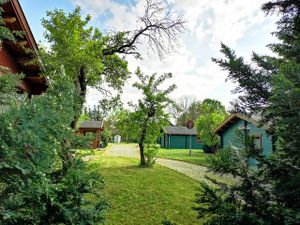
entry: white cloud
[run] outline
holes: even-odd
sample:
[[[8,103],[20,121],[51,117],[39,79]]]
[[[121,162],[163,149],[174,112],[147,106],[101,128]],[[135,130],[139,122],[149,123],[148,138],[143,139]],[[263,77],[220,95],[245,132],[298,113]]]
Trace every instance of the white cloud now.
[[[174,77],[170,83],[175,83],[179,88],[171,95],[176,98],[185,95],[193,95],[200,99],[211,97],[220,100],[228,107],[230,102],[234,97],[229,91],[233,89],[234,85],[225,81],[227,74],[211,61],[211,57],[220,57],[219,49],[221,41],[228,45],[236,50],[237,54],[245,56],[249,56],[253,50],[263,53],[268,51],[265,45],[275,40],[269,33],[275,29],[274,18],[267,18],[260,9],[265,0],[251,0],[251,2],[243,0],[203,0],[199,1],[191,0],[167,0],[167,3],[175,10],[184,14],[187,21],[187,31],[179,37],[180,46],[176,49],[174,54],[166,57],[164,61],[160,61],[156,55],[147,49],[146,43],[139,47],[143,57],[143,61],[137,60],[132,57],[128,57],[130,71],[134,71],[138,65],[147,73],[155,73],[172,72]],[[135,5],[122,4],[109,0],[71,0],[76,4],[81,5],[84,10],[94,16],[97,21],[104,14],[111,15],[106,18],[105,25],[107,29],[122,30],[131,30],[136,28],[136,23],[137,17],[142,15],[145,1],[141,0],[137,0]],[[124,88],[123,101],[137,100],[138,92],[130,86],[132,82],[130,79]]]

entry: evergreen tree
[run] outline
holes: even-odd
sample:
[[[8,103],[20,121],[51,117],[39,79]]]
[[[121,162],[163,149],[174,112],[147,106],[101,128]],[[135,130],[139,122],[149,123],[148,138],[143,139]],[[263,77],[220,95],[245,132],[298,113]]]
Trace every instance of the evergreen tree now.
[[[0,113],[0,199],[0,224],[95,224],[103,221],[102,212],[106,205],[97,194],[101,192],[102,180],[98,174],[88,172],[86,164],[75,153],[74,149],[85,147],[89,144],[79,138],[69,126],[73,118],[73,106],[69,97],[72,92],[72,87],[68,86],[63,80],[52,82],[52,87],[48,90],[47,95],[37,96],[30,101],[24,101],[17,104],[13,101],[6,110]],[[91,203],[84,195],[88,193],[95,198]],[[97,185],[98,193],[92,190]]]
[[[229,79],[239,84],[235,91],[242,93],[235,105],[235,111],[260,114],[264,117],[260,123],[270,125],[269,133],[277,140],[274,153],[267,157],[256,151],[251,138],[240,152],[233,149],[227,149],[219,152],[217,157],[211,160],[212,164],[211,170],[216,172],[229,173],[239,177],[237,183],[231,186],[214,181],[220,187],[214,189],[203,183],[197,198],[199,205],[196,209],[201,217],[208,217],[207,224],[267,224],[271,225],[288,224],[300,224],[300,132],[300,47],[300,2],[296,0],[274,0],[262,5],[266,13],[276,12],[282,15],[281,19],[277,22],[278,28],[275,34],[281,42],[268,45],[278,55],[277,57],[263,56],[254,53],[252,59],[253,65],[245,63],[242,57],[237,57],[231,49],[222,44],[222,51],[227,59],[214,59],[222,68],[229,71]],[[247,162],[254,157],[257,161],[257,167],[250,167]]]
[[[74,113],[73,100],[72,87],[66,80],[62,70],[56,69],[57,79],[53,80],[47,94],[35,97],[30,101],[17,94],[17,88],[20,76],[14,74],[0,75],[0,82],[0,199],[0,225],[25,224],[95,224],[103,222],[103,211],[107,205],[97,193],[101,193],[102,179],[97,173],[87,171],[87,165],[75,154],[74,149],[87,146],[87,142],[74,134],[70,126]],[[3,11],[0,7],[0,43],[7,40],[14,41],[14,34],[4,26],[1,17]],[[85,197],[87,193],[94,198],[93,203]],[[92,193],[96,185],[99,192]],[[0,6],[6,1],[0,0]]]

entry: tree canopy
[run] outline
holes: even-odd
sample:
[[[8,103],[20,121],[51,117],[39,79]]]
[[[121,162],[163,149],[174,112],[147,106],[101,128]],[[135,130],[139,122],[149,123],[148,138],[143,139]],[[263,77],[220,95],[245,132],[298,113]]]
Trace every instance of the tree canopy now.
[[[160,137],[162,129],[168,124],[169,120],[168,114],[164,110],[171,104],[174,102],[169,98],[169,94],[177,87],[174,84],[164,89],[159,88],[166,80],[171,78],[172,74],[168,73],[161,75],[157,77],[157,73],[150,76],[143,74],[139,68],[136,72],[139,81],[132,85],[142,92],[142,99],[138,99],[138,104],[132,105],[134,109],[133,122],[132,120],[134,126],[132,128],[136,133],[138,137],[139,146],[140,150],[140,162],[141,166],[146,166],[152,164],[152,160],[153,156],[145,158],[145,144],[155,144],[158,138]],[[151,151],[152,146],[146,150]]]
[[[168,10],[161,4],[151,0],[147,0],[146,2],[144,15],[139,20],[142,24],[139,29],[133,31],[117,32],[109,34],[104,34],[97,28],[89,26],[90,16],[82,18],[79,6],[72,12],[67,14],[62,10],[56,10],[47,12],[47,17],[42,20],[42,24],[46,30],[45,34],[45,38],[50,45],[49,50],[44,50],[42,55],[49,76],[56,76],[51,72],[63,67],[68,81],[74,84],[74,94],[79,95],[74,104],[75,112],[74,118],[72,126],[74,128],[81,112],[85,99],[88,86],[96,88],[104,95],[109,94],[108,90],[103,85],[109,86],[120,92],[125,80],[129,77],[129,73],[127,69],[127,62],[124,56],[130,54],[140,57],[137,45],[144,39],[161,56],[168,51],[173,44],[177,42],[177,35],[183,30],[184,22],[181,17],[175,16],[174,12]]]
[[[223,122],[227,115],[225,108],[219,101],[210,99],[206,99],[202,102],[201,107],[201,113],[198,118],[197,117],[196,124],[197,132],[199,133],[200,139],[204,146],[210,148],[210,151],[214,152],[220,144],[220,137],[216,134],[214,133],[214,129]]]
[[[202,185],[202,190],[199,194],[197,200],[199,206],[197,210],[200,216],[209,218],[207,224],[269,224],[275,225],[284,224],[295,225],[300,223],[300,208],[299,201],[300,191],[299,187],[300,179],[300,166],[299,141],[300,129],[299,125],[300,117],[300,85],[300,60],[299,56],[300,30],[300,2],[295,0],[275,0],[265,3],[262,8],[267,14],[277,12],[282,16],[277,23],[277,30],[275,34],[281,42],[268,45],[277,56],[263,56],[253,52],[252,64],[246,63],[242,57],[237,57],[234,51],[222,43],[221,52],[225,55],[225,59],[212,59],[229,73],[228,78],[239,85],[234,91],[241,94],[235,105],[235,111],[259,114],[263,117],[261,124],[270,125],[269,134],[273,135],[275,142],[275,151],[269,156],[263,156],[261,152],[256,151],[253,142],[246,143],[243,150],[238,151],[231,149],[220,151],[217,157],[212,160],[211,170],[223,173],[230,173],[239,177],[240,182],[232,186],[228,186],[215,181],[219,188],[214,189],[205,184]],[[247,162],[254,159],[258,162],[255,167],[251,167]]]

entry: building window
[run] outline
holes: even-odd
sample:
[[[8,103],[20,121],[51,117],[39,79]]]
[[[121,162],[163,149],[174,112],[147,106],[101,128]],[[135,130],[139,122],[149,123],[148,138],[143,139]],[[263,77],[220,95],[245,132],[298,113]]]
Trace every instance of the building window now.
[[[253,137],[255,150],[260,151],[262,151],[263,147],[262,142],[262,135],[260,134],[256,135],[251,136]]]
[[[196,142],[197,144],[201,144],[200,136],[198,134],[196,137]]]

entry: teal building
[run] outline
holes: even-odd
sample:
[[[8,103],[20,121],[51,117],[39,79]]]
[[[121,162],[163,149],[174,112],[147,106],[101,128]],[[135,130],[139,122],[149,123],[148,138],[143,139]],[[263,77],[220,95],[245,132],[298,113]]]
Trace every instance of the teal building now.
[[[201,145],[199,137],[195,128],[191,129],[186,128],[188,127],[179,126],[181,127],[174,126],[164,127],[162,136],[159,140],[159,144],[161,145],[161,148],[174,149],[190,149],[190,145],[192,149],[202,149],[203,146]]]
[[[262,119],[258,116],[252,116],[250,117],[246,115],[238,113],[235,113],[230,116],[221,124],[213,131],[220,136],[221,142],[221,148],[231,147],[240,148],[244,147],[245,140],[244,138],[246,133],[251,136],[254,137],[255,145],[258,150],[262,151],[263,155],[269,155],[273,151],[274,145],[273,146],[274,141],[272,136],[267,133],[269,126],[264,126],[260,127],[258,122]]]

